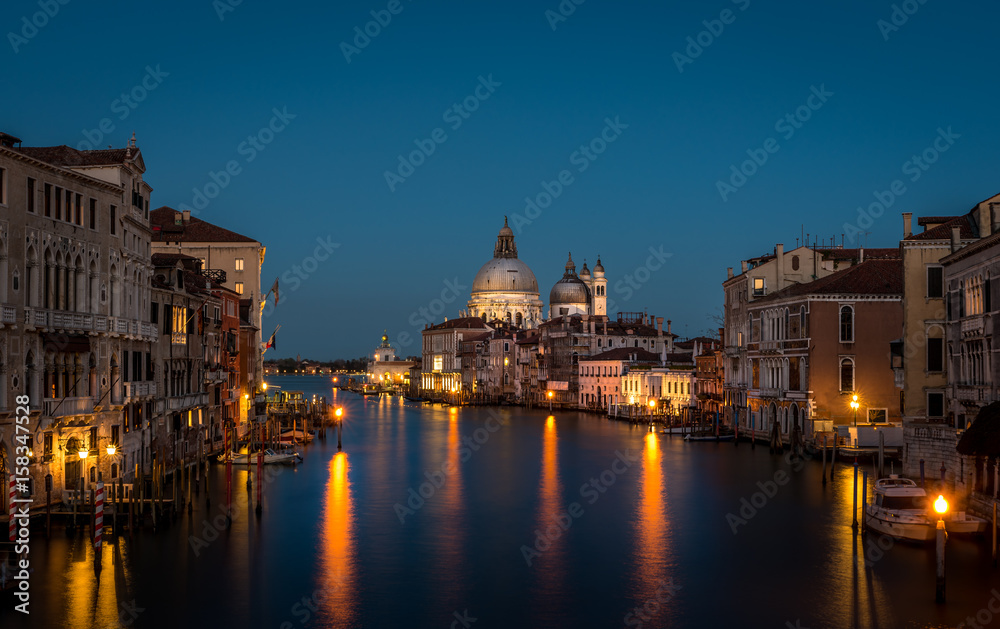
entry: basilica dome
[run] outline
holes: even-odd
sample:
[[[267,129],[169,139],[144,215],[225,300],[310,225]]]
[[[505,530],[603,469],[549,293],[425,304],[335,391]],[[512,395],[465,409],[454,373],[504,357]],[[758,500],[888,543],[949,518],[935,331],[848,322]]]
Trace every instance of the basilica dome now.
[[[479,271],[476,275],[471,288],[472,292],[518,292],[539,293],[537,281],[532,271],[524,262],[517,258],[495,258],[488,261]]]
[[[481,267],[474,279],[468,304],[470,316],[478,316],[487,321],[499,319],[527,328],[535,327],[542,319],[542,303],[539,297],[538,283],[534,274],[528,266],[518,258],[514,235],[505,218],[504,225],[499,232],[494,250],[494,256]]]

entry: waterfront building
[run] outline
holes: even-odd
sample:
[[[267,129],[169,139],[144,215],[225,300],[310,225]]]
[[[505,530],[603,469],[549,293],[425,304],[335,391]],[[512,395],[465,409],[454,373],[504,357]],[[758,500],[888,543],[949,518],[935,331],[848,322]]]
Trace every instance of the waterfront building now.
[[[447,320],[440,324],[426,326],[422,333],[422,366],[421,389],[426,395],[438,397],[445,393],[457,393],[461,390],[462,380],[462,365],[460,357],[462,342],[466,336],[482,333],[493,329],[478,317],[465,317],[457,319]]]
[[[723,337],[724,369],[723,400],[727,423],[733,425],[733,414],[744,413],[739,422],[745,423],[745,411],[753,375],[747,352],[747,345],[751,330],[748,308],[756,300],[795,284],[803,284],[820,279],[856,264],[865,259],[890,259],[899,257],[898,249],[849,249],[811,245],[799,246],[788,252],[784,252],[784,245],[779,243],[772,253],[742,261],[740,273],[734,275],[732,267],[727,269],[727,279],[723,282],[724,298],[724,333]]]
[[[625,376],[631,367],[639,365],[660,365],[660,356],[643,349],[622,347],[602,352],[592,356],[581,358],[579,364],[579,407],[582,409],[607,411],[609,409],[629,402],[628,395],[622,398],[623,392],[622,388]]]
[[[261,361],[262,349],[260,328],[256,322],[260,316],[260,310],[254,299],[244,298],[239,300],[239,341],[238,360],[240,377],[238,435],[244,435],[249,422],[257,420],[259,407],[254,403],[262,394],[263,377],[262,370],[258,371]]]
[[[414,362],[400,360],[396,355],[395,350],[390,344],[388,334],[384,332],[380,344],[374,351],[368,366],[369,377],[371,382],[398,389],[408,388],[409,380],[409,371]]]
[[[985,298],[984,286],[978,286],[977,249],[957,257],[951,267],[954,277],[947,279],[943,259],[989,235],[994,231],[993,205],[1000,199],[999,194],[978,204],[963,215],[921,217],[917,221],[924,231],[911,234],[911,213],[904,213],[904,238],[900,243],[905,269],[903,334],[893,349],[896,370],[903,387],[902,399],[904,426],[903,472],[919,478],[921,460],[928,475],[939,478],[943,467],[947,482],[959,484],[968,480],[955,450],[961,433],[979,399],[949,399],[949,394],[978,397],[982,391],[973,382],[981,372],[979,347],[985,343],[985,330],[978,327],[985,319],[985,313],[977,310],[985,304],[966,304],[965,297],[977,293]],[[951,339],[945,338],[951,316],[955,318],[959,326]],[[962,373],[962,351],[973,351],[964,366],[973,371]],[[963,342],[962,325],[966,326],[968,342]],[[954,307],[950,317],[947,310],[948,305]],[[967,314],[966,305],[976,312]]]
[[[262,382],[254,379],[263,374],[261,343],[262,325],[261,315],[263,299],[260,275],[266,249],[259,241],[192,216],[190,211],[178,211],[165,205],[148,213],[152,231],[152,253],[180,253],[200,259],[203,272],[221,285],[235,292],[248,303],[246,325],[240,327],[245,333],[256,335],[245,344],[251,355],[254,369],[240,369],[240,395],[245,401]],[[240,362],[245,365],[249,358],[241,352]],[[240,416],[246,417],[246,402]]]
[[[724,418],[722,401],[723,385],[723,355],[720,341],[713,339],[713,343],[709,345],[702,345],[701,352],[694,355],[695,365],[695,381],[698,415],[703,418],[714,418],[718,412],[720,420]],[[723,336],[723,330],[719,329],[721,340]]]
[[[0,475],[12,471],[16,445],[29,445],[29,484],[22,496],[33,498],[35,507],[45,501],[44,478],[51,474],[55,501],[66,499],[80,484],[117,479],[141,459],[137,446],[123,444],[123,409],[149,409],[154,390],[133,385],[149,382],[145,368],[157,333],[150,321],[149,198],[152,189],[144,179],[146,166],[134,136],[124,148],[80,152],[67,146],[23,147],[19,139],[0,133],[0,356],[0,416],[14,418],[16,396],[29,396],[29,439],[16,439],[13,421],[0,422]]]
[[[777,421],[782,434],[789,436],[795,427],[810,435],[815,420],[826,420],[835,425],[852,424],[856,415],[850,404],[856,394],[860,405],[857,415],[857,423],[900,422],[899,394],[886,352],[889,343],[899,337],[902,327],[903,266],[900,259],[876,259],[861,261],[835,273],[809,283],[795,284],[754,300],[747,306],[748,330],[745,347],[750,377],[746,387],[750,416],[740,415],[740,431],[751,429],[765,437]]]

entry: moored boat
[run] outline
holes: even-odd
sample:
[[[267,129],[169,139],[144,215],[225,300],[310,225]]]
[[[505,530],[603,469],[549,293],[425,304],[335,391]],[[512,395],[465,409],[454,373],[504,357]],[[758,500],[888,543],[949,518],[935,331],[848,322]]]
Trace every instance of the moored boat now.
[[[279,452],[269,449],[265,449],[262,464],[293,464],[302,461],[302,457],[297,452],[291,451],[285,451]],[[234,465],[254,465],[258,463],[258,452],[249,453],[241,453],[231,452],[219,455],[218,460],[221,462],[231,461]]]
[[[925,491],[909,479],[900,478],[896,475],[892,475],[888,478],[876,480],[872,504],[865,505],[865,523],[869,529],[892,536],[897,539],[917,541],[929,541],[934,539],[936,523],[928,515],[929,504]]]

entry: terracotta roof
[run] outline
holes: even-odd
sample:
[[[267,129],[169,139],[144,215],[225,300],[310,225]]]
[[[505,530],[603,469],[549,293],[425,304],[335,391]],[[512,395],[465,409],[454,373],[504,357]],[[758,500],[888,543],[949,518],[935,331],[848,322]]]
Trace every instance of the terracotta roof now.
[[[693,365],[694,361],[690,353],[670,353],[666,355],[667,362],[677,364],[681,363],[685,364],[689,364]]]
[[[958,225],[960,228],[960,239],[973,239],[977,237],[969,214],[964,216],[952,217],[945,222],[921,233],[912,235],[904,239],[907,241],[930,240],[950,240],[951,236],[952,226]]]
[[[463,342],[476,342],[484,340],[491,338],[491,332],[487,331],[483,331],[485,332],[473,334],[463,337]]]
[[[917,224],[921,226],[925,226],[929,224],[938,224],[942,223],[947,222],[956,218],[961,218],[956,216],[927,216],[923,217],[918,217]]]
[[[464,318],[452,319],[439,324],[433,325],[428,328],[430,330],[453,329],[461,328],[486,329],[487,327],[481,318],[477,317],[466,317]]]
[[[254,239],[215,225],[192,216],[187,224],[175,225],[175,215],[181,213],[167,206],[163,206],[150,212],[150,225],[154,232],[153,241],[186,242],[238,242],[259,243]]]
[[[516,342],[518,344],[534,344],[538,343],[540,335],[537,330],[530,330],[525,332]]]
[[[751,307],[755,307],[759,304],[791,297],[812,294],[892,295],[903,295],[903,274],[902,261],[898,259],[889,260],[867,260],[860,264],[852,266],[828,276],[811,282],[792,285],[763,298],[756,300]]]
[[[861,251],[864,251],[864,260],[873,259],[893,259],[900,258],[901,256],[898,246],[893,248],[852,248],[816,249],[816,251],[822,254],[824,259],[839,260],[850,260],[859,259]]]
[[[990,248],[996,245],[1000,239],[1000,231],[969,244],[946,256],[939,261],[943,264],[948,264],[965,258],[976,253]]]
[[[615,348],[593,356],[580,358],[580,361],[589,361],[620,360],[631,361],[634,354],[636,357],[636,362],[659,362],[659,355],[640,348],[632,348],[624,347],[622,348]]]
[[[122,164],[138,155],[139,149],[132,149],[131,156],[127,155],[128,148],[80,151],[65,145],[47,147],[21,147],[13,149],[29,157],[55,165],[72,167]]]

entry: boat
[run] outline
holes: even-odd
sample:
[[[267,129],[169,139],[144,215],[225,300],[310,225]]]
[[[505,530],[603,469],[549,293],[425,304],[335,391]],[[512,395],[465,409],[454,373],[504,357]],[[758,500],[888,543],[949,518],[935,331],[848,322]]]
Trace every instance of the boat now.
[[[695,426],[675,426],[671,427],[664,428],[659,432],[662,434],[689,434],[695,431]]]
[[[987,520],[974,516],[970,515],[965,512],[952,512],[944,517],[944,521],[946,530],[949,534],[970,535],[980,534],[985,532],[988,524]]]
[[[870,529],[902,540],[929,541],[936,537],[936,523],[927,513],[931,507],[924,490],[911,480],[892,475],[888,478],[880,479],[875,482],[873,501],[865,506],[865,524]]]
[[[420,402],[421,403],[426,402],[426,400],[420,397],[405,396],[404,394],[404,399],[408,401],[416,402]]]
[[[271,449],[265,449],[262,464],[293,464],[302,461],[302,457],[296,452],[292,451],[287,451],[277,452]],[[258,460],[258,452],[248,454],[232,452],[219,455],[218,460],[221,462],[229,461],[236,465],[248,465],[248,459],[250,465],[256,464]]]
[[[297,442],[306,443],[311,442],[314,438],[312,433],[304,431],[300,429],[287,429],[280,434],[279,441],[283,443],[293,443]]]
[[[734,433],[717,435],[713,434],[698,434],[690,433],[684,436],[684,441],[730,441],[734,439]]]

